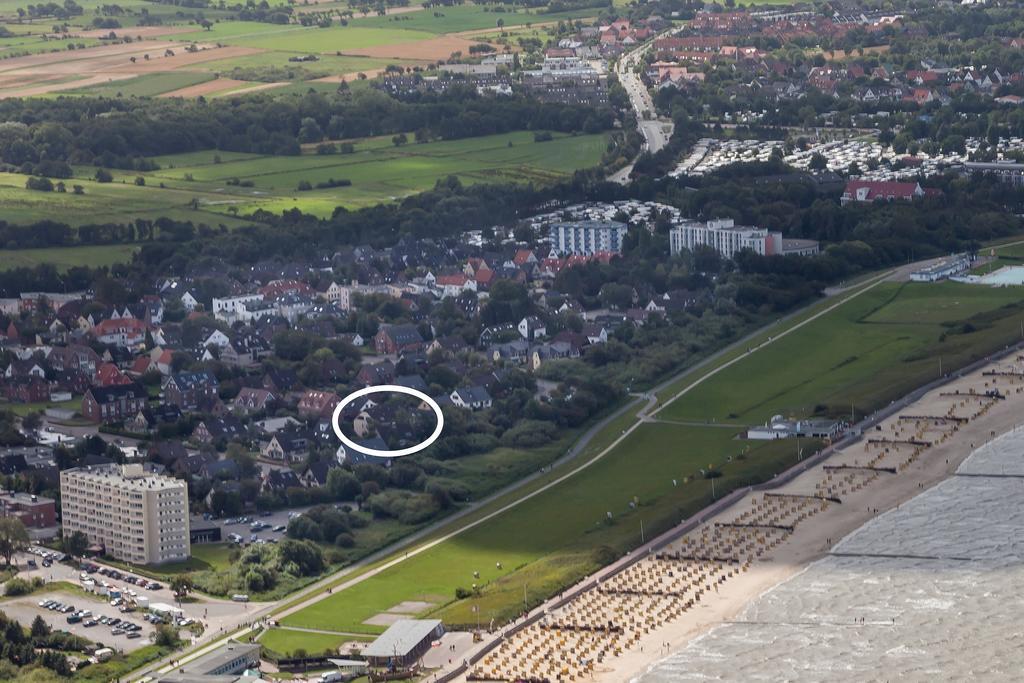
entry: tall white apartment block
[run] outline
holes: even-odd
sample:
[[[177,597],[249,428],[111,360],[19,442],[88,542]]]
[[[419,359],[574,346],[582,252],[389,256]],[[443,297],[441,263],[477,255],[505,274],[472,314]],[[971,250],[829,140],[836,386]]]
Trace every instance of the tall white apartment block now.
[[[684,249],[691,250],[700,245],[712,247],[726,258],[732,258],[740,250],[749,249],[760,255],[783,254],[783,241],[781,233],[768,231],[767,229],[747,226],[735,226],[733,219],[716,219],[705,223],[689,221],[674,227],[670,230],[670,251],[674,256]]]
[[[67,536],[77,531],[84,532],[91,544],[102,545],[107,555],[120,560],[140,564],[156,564],[187,560],[190,555],[190,546],[187,485],[184,481],[163,475],[146,472],[141,464],[73,468],[60,473],[63,535]]]
[[[561,255],[589,255],[599,252],[622,253],[623,240],[627,232],[627,226],[623,223],[615,221],[576,221],[550,224],[550,236],[554,250]]]

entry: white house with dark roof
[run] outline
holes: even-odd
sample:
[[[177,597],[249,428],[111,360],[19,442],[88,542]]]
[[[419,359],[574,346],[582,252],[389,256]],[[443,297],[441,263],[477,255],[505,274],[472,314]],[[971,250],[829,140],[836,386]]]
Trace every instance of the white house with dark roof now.
[[[460,387],[453,390],[449,397],[454,405],[463,409],[478,410],[489,408],[492,404],[492,399],[487,389],[482,386],[473,386],[469,387]]]

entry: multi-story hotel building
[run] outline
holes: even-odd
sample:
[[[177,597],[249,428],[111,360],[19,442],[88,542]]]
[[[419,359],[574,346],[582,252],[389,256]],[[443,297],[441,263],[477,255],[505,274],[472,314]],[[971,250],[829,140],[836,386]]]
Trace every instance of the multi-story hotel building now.
[[[550,236],[553,248],[559,255],[590,255],[600,252],[622,253],[623,240],[627,232],[627,227],[624,223],[613,221],[579,221],[577,222],[554,223],[550,227]]]
[[[761,228],[746,226],[735,226],[733,219],[717,219],[703,223],[694,221],[686,222],[674,227],[670,231],[670,251],[674,255],[685,249],[691,250],[701,245],[713,248],[726,258],[732,258],[738,252],[744,249],[749,249],[760,255],[782,254],[782,234]]]
[[[158,564],[189,559],[190,552],[187,485],[184,481],[162,475],[146,472],[141,463],[77,468],[61,471],[60,478],[63,535],[69,535],[77,531],[83,532],[92,544],[103,546],[105,553],[114,558],[138,564]]]

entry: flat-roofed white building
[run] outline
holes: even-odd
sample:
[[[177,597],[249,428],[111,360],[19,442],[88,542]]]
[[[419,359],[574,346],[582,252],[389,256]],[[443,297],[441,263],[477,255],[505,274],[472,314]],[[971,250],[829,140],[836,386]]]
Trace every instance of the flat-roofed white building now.
[[[190,553],[187,483],[181,480],[146,471],[141,464],[73,468],[60,473],[63,535],[69,535],[77,531],[83,532],[91,544],[102,545],[106,554],[117,559],[139,564],[155,564],[187,560]]]
[[[782,254],[782,234],[751,226],[735,226],[733,219],[717,219],[706,222],[688,221],[670,229],[670,250],[673,255],[680,253],[683,249],[692,250],[698,246],[708,246],[713,248],[726,258],[732,258],[738,252],[744,249],[749,249],[760,255]]]
[[[553,248],[560,254],[590,255],[600,252],[622,253],[623,240],[627,232],[627,226],[623,223],[615,221],[589,221],[581,221],[554,223],[550,225],[550,236]]]

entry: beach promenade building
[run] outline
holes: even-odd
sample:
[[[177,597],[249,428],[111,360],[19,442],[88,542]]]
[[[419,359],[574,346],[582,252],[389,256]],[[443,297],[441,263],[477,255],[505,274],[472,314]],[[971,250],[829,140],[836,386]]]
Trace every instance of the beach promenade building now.
[[[60,473],[63,535],[67,536],[77,531],[83,532],[91,544],[101,546],[105,554],[117,559],[138,564],[155,564],[187,560],[190,554],[187,482],[170,477],[147,472],[141,464],[112,465],[68,469]]]
[[[553,248],[559,255],[590,255],[601,252],[622,253],[623,241],[628,227],[623,223],[615,221],[599,221],[589,220],[583,221],[553,223],[550,227],[550,236]]]
[[[416,663],[431,647],[431,643],[441,637],[445,631],[441,620],[425,620],[404,619],[396,621],[381,635],[361,652],[371,667],[409,667]]]

